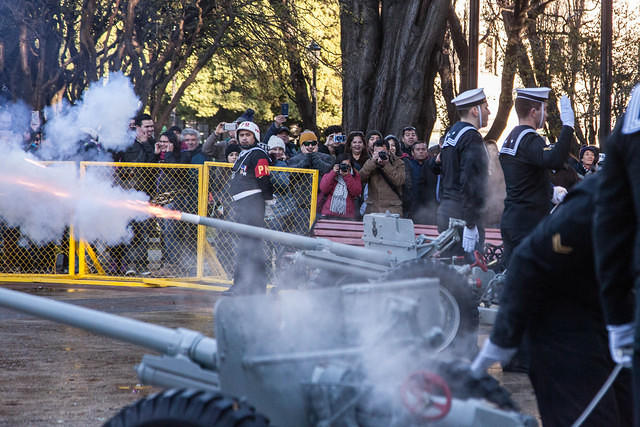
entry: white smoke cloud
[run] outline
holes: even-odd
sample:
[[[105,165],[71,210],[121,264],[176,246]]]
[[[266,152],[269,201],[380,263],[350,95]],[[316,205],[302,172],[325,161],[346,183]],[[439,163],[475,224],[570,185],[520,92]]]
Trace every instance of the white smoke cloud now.
[[[96,136],[105,150],[122,150],[133,142],[135,136],[128,128],[129,122],[135,115],[140,106],[140,102],[134,92],[131,82],[121,72],[116,72],[97,82],[92,83],[79,101],[72,106],[65,102],[45,109],[48,120],[45,129],[47,143],[42,146],[39,156],[44,159],[51,160],[66,159],[74,157],[78,150],[78,143],[84,139],[89,134]]]
[[[132,220],[146,218],[146,214],[130,210],[122,206],[122,201],[128,200],[147,201],[148,195],[134,190],[126,190],[115,186],[101,174],[88,170],[85,176],[80,179],[76,164],[72,162],[55,163],[47,166],[40,164],[30,155],[17,150],[11,150],[0,162],[0,215],[9,227],[19,227],[20,231],[36,243],[44,243],[60,239],[68,225],[74,225],[76,236],[89,241],[99,240],[109,244],[130,240],[131,232],[126,225]]]
[[[91,242],[99,240],[111,244],[130,240],[132,233],[128,224],[133,220],[139,220],[149,217],[146,213],[128,209],[121,204],[125,201],[148,201],[148,195],[139,191],[123,189],[114,184],[113,174],[103,173],[109,168],[89,168],[81,177],[76,162],[54,162],[45,166],[40,160],[54,160],[75,158],[88,129],[95,130],[104,149],[122,150],[134,141],[129,129],[129,122],[139,108],[139,102],[128,79],[120,73],[112,73],[109,78],[92,84],[85,93],[82,99],[74,105],[60,105],[49,110],[45,133],[46,141],[33,155],[22,150],[29,128],[30,109],[23,103],[11,103],[0,108],[0,145],[3,149],[3,155],[0,159],[0,225],[18,228],[35,243],[44,243],[60,240],[67,226],[74,226],[74,236]]]

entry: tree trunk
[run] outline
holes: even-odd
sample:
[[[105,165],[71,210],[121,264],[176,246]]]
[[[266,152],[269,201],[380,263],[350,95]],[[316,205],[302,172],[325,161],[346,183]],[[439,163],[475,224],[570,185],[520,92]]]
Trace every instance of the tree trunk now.
[[[271,6],[277,17],[282,29],[283,40],[290,74],[290,82],[294,95],[294,101],[301,116],[303,128],[312,130],[318,135],[317,119],[314,114],[309,87],[301,62],[300,51],[306,51],[306,47],[302,45],[298,37],[299,30],[296,27],[297,21],[292,17],[291,12],[286,0],[270,0]]]
[[[459,19],[455,11],[454,5],[451,3],[447,18],[454,49],[460,63],[459,64],[460,85],[458,94],[468,89],[468,81],[464,76],[468,76],[469,64],[469,50],[466,36],[463,30]]]
[[[342,66],[343,70],[342,82],[343,90],[342,100],[343,120],[343,126],[347,131],[358,130],[366,131],[372,95],[375,83],[375,75],[379,60],[382,37],[380,17],[379,13],[380,5],[380,0],[340,0]]]
[[[415,125],[419,135],[428,136],[435,120],[435,103],[433,97],[433,85],[438,66],[437,58],[442,46],[449,9],[449,0],[409,0],[402,2],[382,2],[380,9],[378,2],[369,0],[343,0],[341,17],[343,72],[343,115],[346,129],[356,129],[379,130],[386,133],[399,132],[404,125]]]
[[[544,11],[546,4],[541,4],[530,13],[527,25],[527,38],[530,44],[535,76],[538,84],[543,87],[551,87],[551,80],[550,69],[547,64],[549,63],[544,45],[537,31],[537,19]],[[547,112],[548,116],[547,123],[550,139],[553,143],[561,131],[562,124],[557,104],[559,97],[554,91],[550,91]]]
[[[507,44],[504,55],[503,68],[501,82],[501,92],[499,100],[499,104],[495,119],[484,139],[497,141],[505,129],[511,109],[513,105],[513,98],[514,80],[517,69],[519,52],[521,43],[521,34],[525,25],[526,13],[528,6],[528,0],[516,0],[514,6],[513,12],[503,9],[502,13],[503,21],[507,35]]]
[[[447,112],[446,119],[442,118],[444,127],[447,128],[457,121],[457,113],[454,105],[450,102],[455,96],[454,90],[453,71],[451,67],[450,53],[449,31],[445,37],[444,45],[440,57],[440,66],[438,72],[440,77],[443,102],[444,100]]]

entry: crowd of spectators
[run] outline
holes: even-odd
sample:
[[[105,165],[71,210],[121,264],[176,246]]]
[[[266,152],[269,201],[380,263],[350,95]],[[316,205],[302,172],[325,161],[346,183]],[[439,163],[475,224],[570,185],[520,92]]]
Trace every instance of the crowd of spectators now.
[[[261,139],[272,160],[272,166],[319,170],[318,216],[360,220],[365,213],[390,211],[421,224],[436,224],[436,213],[441,197],[441,172],[440,151],[442,143],[429,147],[428,141],[421,140],[414,126],[406,125],[397,136],[373,129],[344,131],[340,125],[328,126],[320,136],[310,130],[294,133],[287,125],[287,116],[276,115]],[[237,123],[254,120],[254,111],[249,109],[232,123],[219,123],[213,132],[202,141],[201,133],[193,128],[165,127],[156,140],[153,130],[158,128],[149,114],[141,114],[131,121],[130,128],[135,134],[135,141],[124,151],[108,154],[117,162],[198,164],[208,161],[234,163],[242,149],[236,138]],[[485,141],[489,158],[491,196],[485,208],[485,224],[498,227],[505,190],[495,141]],[[552,171],[552,181],[561,183],[567,189],[584,177],[597,171],[599,155],[597,148],[585,145],[580,151],[579,158],[571,157],[563,169]],[[86,140],[81,142],[76,156],[78,160],[104,160],[104,154],[99,141],[88,133]],[[37,127],[24,134],[24,150],[37,155],[44,136]],[[0,137],[9,131],[10,118],[0,111]],[[274,180],[283,178],[274,173]]]

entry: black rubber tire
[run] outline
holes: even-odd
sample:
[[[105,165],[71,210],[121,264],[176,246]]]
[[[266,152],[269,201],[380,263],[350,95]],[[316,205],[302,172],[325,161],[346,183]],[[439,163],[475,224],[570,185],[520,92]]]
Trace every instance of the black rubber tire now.
[[[454,397],[460,399],[476,398],[485,399],[496,405],[501,409],[506,410],[519,411],[519,407],[511,397],[511,393],[507,390],[494,378],[487,374],[478,379],[471,376],[470,366],[468,362],[460,360],[448,361],[439,360],[437,363],[435,370],[447,383]]]
[[[452,342],[444,350],[456,356],[472,359],[478,351],[477,344],[477,336],[479,325],[479,314],[478,310],[479,296],[468,283],[467,279],[449,266],[440,262],[429,259],[417,259],[401,263],[389,272],[386,276],[386,280],[394,280],[414,278],[435,277],[440,278],[440,286],[448,291],[455,300],[459,308],[460,323],[456,334]]]
[[[269,425],[269,420],[265,417],[256,413],[255,409],[244,402],[232,397],[219,393],[206,392],[192,389],[170,389],[161,393],[153,394],[126,407],[103,425],[107,427],[249,427],[260,427]]]

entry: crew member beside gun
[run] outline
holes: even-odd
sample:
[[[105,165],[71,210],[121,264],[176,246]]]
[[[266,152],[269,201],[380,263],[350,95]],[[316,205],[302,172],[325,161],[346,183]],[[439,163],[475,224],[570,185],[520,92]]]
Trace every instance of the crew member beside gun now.
[[[452,100],[461,119],[452,126],[446,134],[440,155],[441,161],[440,173],[442,190],[441,201],[437,213],[437,225],[440,233],[448,228],[450,218],[463,219],[466,223],[463,233],[462,248],[465,252],[470,253],[481,247],[484,236],[484,232],[480,223],[482,210],[485,204],[488,169],[488,154],[481,135],[478,130],[487,125],[490,113],[483,88],[467,90]]]
[[[273,194],[273,187],[270,177],[270,158],[267,150],[260,143],[260,130],[254,122],[244,121],[238,127],[236,133],[239,144],[243,150],[232,167],[232,175],[230,183],[230,193],[232,197],[235,221],[244,224],[265,227],[265,209],[270,210],[274,203]],[[241,237],[238,242],[233,287],[227,292],[232,295],[265,293],[266,283],[267,278],[262,239],[248,237]]]
[[[602,177],[597,190],[595,202],[594,242],[597,277],[601,285],[601,295],[605,319],[609,333],[609,341],[613,359],[620,363],[632,363],[634,415],[634,426],[640,426],[640,340],[638,324],[640,320],[640,296],[638,271],[640,271],[640,239],[638,227],[638,216],[640,212],[640,84],[634,88],[627,110],[606,142],[606,161],[600,173]],[[623,349],[633,349],[633,358],[624,355]]]
[[[510,263],[497,317],[491,335],[472,364],[472,373],[477,377],[484,375],[488,366],[500,361],[504,367],[512,358],[521,342],[526,339],[530,358],[529,373],[544,426],[568,426],[575,422],[610,374],[615,364],[609,355],[606,330],[599,295],[599,287],[595,273],[591,231],[594,214],[594,188],[599,177],[594,176],[584,180],[571,191],[553,214],[545,218],[514,252]],[[613,385],[583,424],[593,426],[626,426],[631,424],[630,376],[628,370],[623,370]]]
[[[526,88],[517,90],[517,97],[515,101],[515,108],[520,124],[513,129],[504,142],[500,151],[500,161],[504,174],[506,189],[505,205],[501,223],[501,231],[504,247],[503,259],[504,267],[508,267],[510,257],[513,250],[535,227],[549,212],[552,206],[551,201],[557,204],[566,193],[566,189],[552,186],[548,170],[561,168],[568,159],[570,145],[573,136],[574,114],[568,98],[564,95],[560,101],[560,112],[563,125],[561,134],[552,150],[545,147],[545,140],[535,131],[544,126],[549,88]]]

